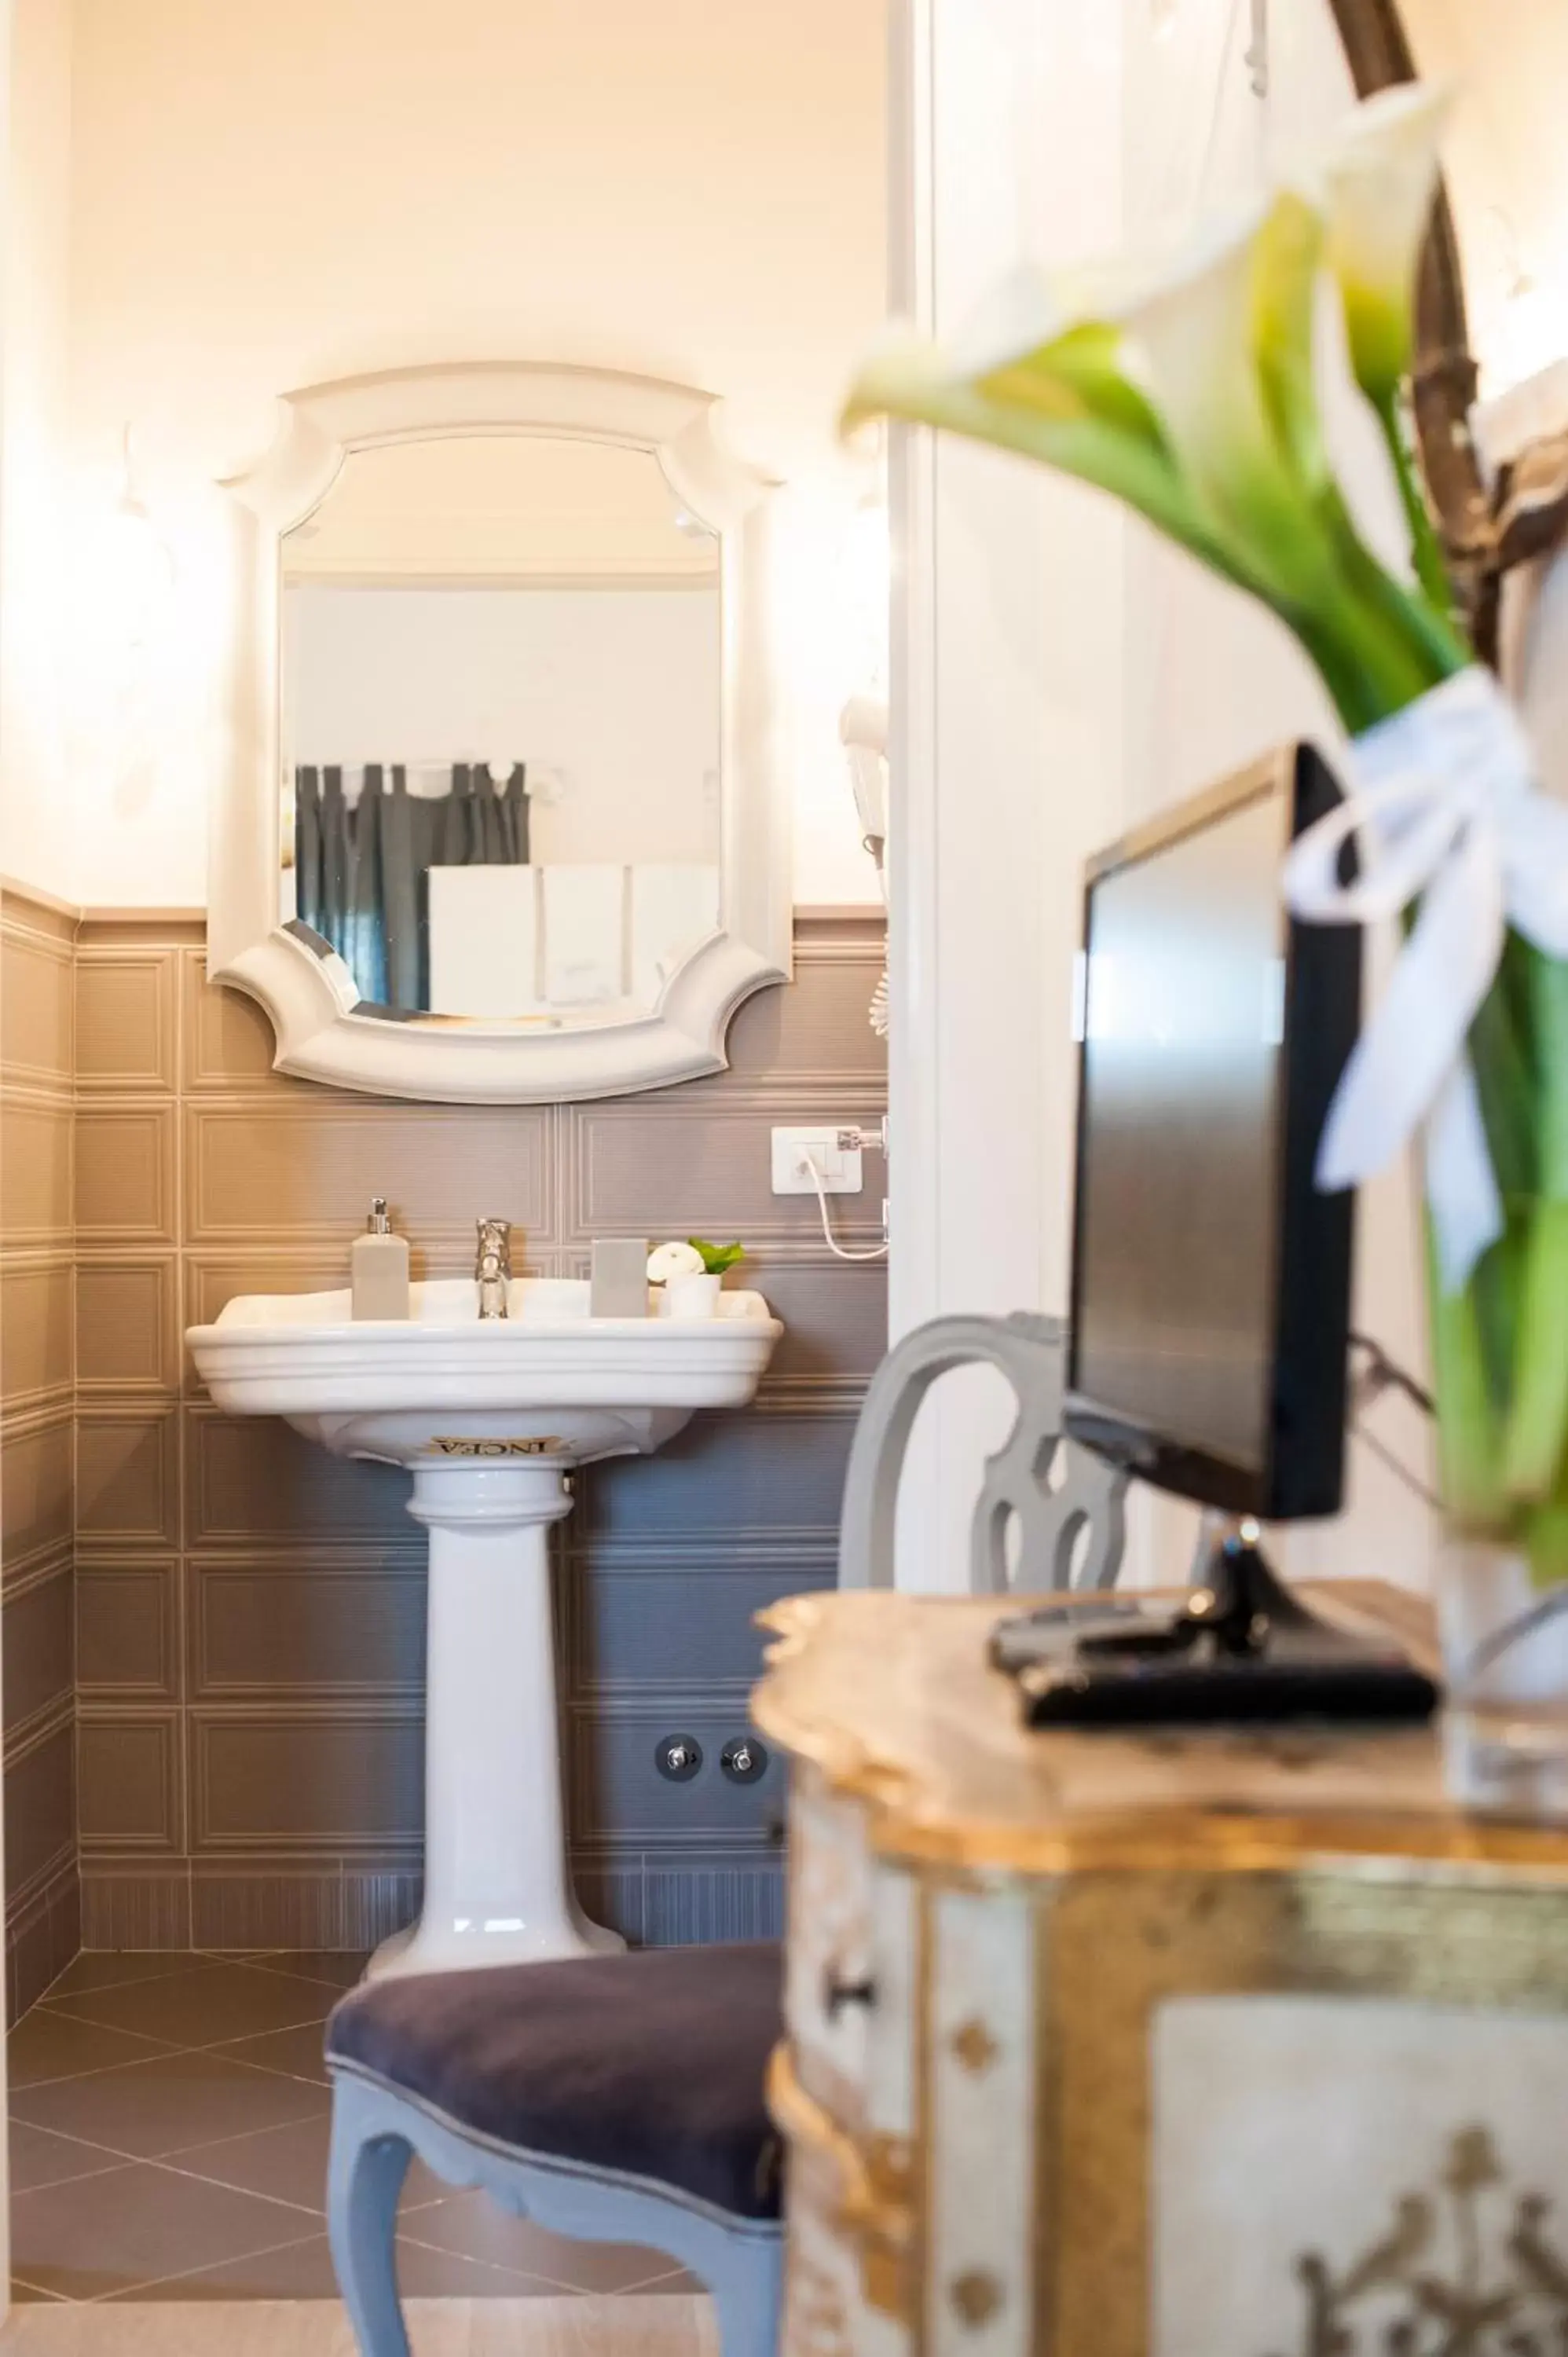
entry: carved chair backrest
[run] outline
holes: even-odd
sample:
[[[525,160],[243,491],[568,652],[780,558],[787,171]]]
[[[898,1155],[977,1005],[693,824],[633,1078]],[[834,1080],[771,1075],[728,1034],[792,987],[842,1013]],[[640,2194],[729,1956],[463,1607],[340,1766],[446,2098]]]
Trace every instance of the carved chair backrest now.
[[[975,1593],[1005,1593],[1015,1584],[1014,1568],[1029,1589],[1110,1587],[1119,1573],[1123,1544],[1126,1474],[1081,1448],[1062,1431],[1067,1334],[1065,1320],[1021,1312],[1004,1319],[976,1315],[939,1318],[909,1334],[887,1355],[869,1387],[849,1458],[841,1528],[839,1584],[846,1588],[895,1586],[895,1539],[899,1483],[911,1431],[926,1394],[942,1375],[961,1365],[989,1362],[1008,1377],[1018,1401],[1018,1416],[1004,1447],[987,1459],[972,1524],[971,1586]]]

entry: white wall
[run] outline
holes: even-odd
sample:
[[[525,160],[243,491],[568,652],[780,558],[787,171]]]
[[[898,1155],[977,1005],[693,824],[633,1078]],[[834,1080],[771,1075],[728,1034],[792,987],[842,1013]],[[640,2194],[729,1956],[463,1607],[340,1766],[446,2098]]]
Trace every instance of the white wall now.
[[[361,589],[308,585],[285,592],[285,722],[294,760],[306,763],[428,762],[523,760],[542,791],[531,802],[531,856],[535,860],[703,861],[718,858],[719,619],[716,592],[692,589]]]
[[[11,0],[5,182],[4,462],[0,484],[0,869],[65,895],[72,883],[73,837],[65,745],[68,507],[62,428],[67,407],[70,166],[71,129],[70,0]]]
[[[1335,722],[1311,669],[1277,625],[1106,505],[1005,457],[920,438],[900,490],[910,570],[895,660],[907,825],[895,887],[894,954],[904,994],[894,1041],[894,1332],[946,1309],[1066,1308],[1075,1069],[1068,1038],[1068,999],[1083,853],[1271,744],[1303,732],[1332,741]],[[1251,14],[1221,0],[1082,9],[1072,0],[909,0],[917,67],[899,101],[917,236],[904,261],[908,305],[940,328],[1022,255],[1053,265],[1168,233],[1185,217],[1254,184],[1269,159],[1328,129],[1352,97],[1326,0],[1274,0],[1273,85],[1266,103],[1252,95],[1241,57]],[[1004,1402],[982,1380],[928,1410],[900,1573],[915,1587],[965,1585],[965,1521],[982,1452],[1004,1428]],[[1434,1523],[1373,1451],[1356,1444],[1348,1515],[1288,1540],[1292,1566],[1426,1580]],[[1408,1183],[1402,1172],[1365,1190],[1359,1211],[1357,1321],[1408,1363],[1423,1363],[1418,1256]],[[1394,510],[1369,430],[1347,387],[1330,404],[1341,474],[1373,531],[1393,546]],[[1192,1518],[1144,1494],[1129,1549],[1134,1577],[1185,1577]],[[1377,1416],[1377,1435],[1422,1473],[1426,1438],[1414,1416],[1391,1405]]]
[[[795,660],[805,718],[797,752],[802,899],[872,898],[838,750],[832,574],[849,489],[830,422],[850,361],[884,308],[884,0],[792,0],[788,12],[724,0],[452,0],[438,12],[407,0],[77,0],[71,244],[71,457],[86,498],[105,496],[123,421],[135,424],[146,494],[179,559],[173,652],[145,690],[129,757],[91,680],[78,760],[74,890],[86,900],[199,901],[205,888],[207,668],[213,657],[203,485],[249,462],[270,437],[278,391],[354,371],[453,356],[550,356],[641,369],[713,388],[725,396],[725,429],[743,455],[790,482],[789,558],[799,585]]]
[[[892,1323],[895,1335],[940,1311],[1059,1307],[1065,1292],[1070,1098],[1070,978],[1082,856],[1121,823],[1125,666],[1122,518],[1076,487],[957,441],[898,436],[895,524],[904,555],[894,643],[896,814],[892,844]],[[993,280],[1026,253],[1057,263],[1118,242],[1122,207],[1122,43],[1112,12],[1056,0],[910,0],[895,115],[894,217],[908,216],[894,299],[937,332],[950,328]],[[957,1587],[966,1584],[965,1528],[980,1454],[1006,1426],[1001,1384],[978,1375],[948,1379],[922,1414],[905,1488],[899,1576],[910,1587]]]

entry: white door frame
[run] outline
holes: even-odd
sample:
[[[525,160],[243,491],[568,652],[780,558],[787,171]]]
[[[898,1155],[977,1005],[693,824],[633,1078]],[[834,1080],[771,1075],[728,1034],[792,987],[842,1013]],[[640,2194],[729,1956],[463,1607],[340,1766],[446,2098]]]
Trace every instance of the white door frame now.
[[[894,820],[890,833],[891,1336],[942,1312],[1064,1307],[1074,1076],[1069,1025],[1079,876],[1083,853],[1117,832],[1122,813],[1123,520],[1106,503],[1001,456],[901,428],[892,436],[890,482],[895,554],[890,711]],[[949,329],[982,290],[1026,253],[1047,262],[1114,242],[1120,233],[1122,58],[1117,10],[1084,9],[1080,0],[891,0],[890,272],[892,307],[927,331]],[[983,1373],[950,1377],[926,1409],[906,1475],[899,1585],[938,1591],[967,1585],[966,1523],[980,1458],[1005,1427],[999,1383]]]

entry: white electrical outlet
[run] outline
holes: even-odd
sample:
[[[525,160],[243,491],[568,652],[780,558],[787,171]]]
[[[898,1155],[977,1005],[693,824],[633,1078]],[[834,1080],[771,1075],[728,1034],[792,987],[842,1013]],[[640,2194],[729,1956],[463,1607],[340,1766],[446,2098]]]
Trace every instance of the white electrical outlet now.
[[[858,1193],[863,1190],[862,1150],[840,1145],[840,1126],[776,1127],[771,1130],[771,1183],[774,1195],[815,1193],[815,1182],[804,1164],[808,1156],[822,1175],[823,1191],[829,1194]]]

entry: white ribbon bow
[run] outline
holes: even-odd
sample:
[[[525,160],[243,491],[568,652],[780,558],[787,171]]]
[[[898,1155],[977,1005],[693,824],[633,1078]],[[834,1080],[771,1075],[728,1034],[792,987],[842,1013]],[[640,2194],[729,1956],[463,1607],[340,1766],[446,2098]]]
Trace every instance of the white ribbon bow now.
[[[1365,924],[1395,917],[1420,896],[1420,907],[1380,1004],[1359,1037],[1332,1103],[1319,1148],[1316,1179],[1326,1191],[1354,1185],[1386,1167],[1424,1121],[1427,1187],[1444,1289],[1459,1289],[1483,1251],[1503,1232],[1503,1214],[1466,1039],[1498,969],[1509,924],[1551,956],[1568,958],[1568,810],[1534,786],[1532,753],[1511,707],[1487,672],[1471,666],[1357,739],[1349,752],[1353,791],[1294,845],[1283,867],[1284,898],[1294,915],[1311,921]],[[1359,834],[1359,877],[1340,882],[1339,852]]]

